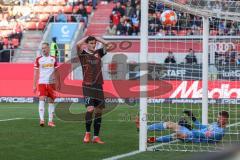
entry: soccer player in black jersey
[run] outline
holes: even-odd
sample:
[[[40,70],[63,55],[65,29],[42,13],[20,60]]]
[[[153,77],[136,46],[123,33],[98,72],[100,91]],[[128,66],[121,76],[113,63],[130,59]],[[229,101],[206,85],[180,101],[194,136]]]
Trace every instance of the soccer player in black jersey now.
[[[78,41],[77,46],[77,51],[80,62],[82,67],[83,75],[83,93],[85,100],[85,104],[87,109],[85,117],[86,125],[86,131],[83,142],[85,143],[89,143],[91,138],[91,134],[90,131],[93,118],[93,113],[94,115],[94,136],[92,140],[93,143],[105,144],[104,143],[99,137],[99,133],[101,125],[103,108],[105,107],[104,95],[102,85],[103,85],[102,64],[101,58],[111,49],[111,45],[106,41],[101,38],[92,36],[88,36]],[[101,42],[102,46],[102,47],[98,49],[96,49],[96,44]],[[86,48],[85,49],[84,44],[86,44]]]

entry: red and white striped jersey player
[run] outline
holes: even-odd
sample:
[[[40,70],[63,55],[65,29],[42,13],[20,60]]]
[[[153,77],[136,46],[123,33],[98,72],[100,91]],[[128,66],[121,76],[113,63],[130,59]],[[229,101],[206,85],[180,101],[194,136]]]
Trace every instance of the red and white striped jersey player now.
[[[60,89],[59,75],[56,69],[58,65],[57,66],[56,58],[52,56],[50,56],[50,51],[49,44],[47,43],[43,43],[42,46],[42,56],[37,57],[35,61],[34,68],[34,75],[33,92],[38,94],[39,98],[39,108],[40,126],[44,127],[44,122],[45,102],[47,101],[49,105],[48,108],[49,117],[48,122],[48,126],[51,127],[55,127],[53,120],[54,111],[55,111],[54,101],[56,97],[56,92],[55,94],[56,89]]]

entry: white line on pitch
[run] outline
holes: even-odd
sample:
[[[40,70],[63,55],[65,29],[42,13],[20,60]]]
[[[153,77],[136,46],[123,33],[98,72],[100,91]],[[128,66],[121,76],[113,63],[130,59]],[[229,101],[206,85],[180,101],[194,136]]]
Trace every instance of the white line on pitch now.
[[[20,120],[25,118],[12,118],[10,119],[1,119],[0,122],[9,121]]]
[[[144,151],[135,150],[137,151],[133,151],[128,153],[115,156],[104,159],[102,160],[116,160],[127,157],[135,155],[143,152]],[[154,149],[154,148],[166,145],[172,143],[178,142],[180,140],[176,140],[168,143],[163,143],[153,146],[147,148],[147,151],[153,151]]]
[[[153,151],[158,147],[159,147],[173,143],[179,142],[181,140],[175,140],[173,141],[172,141],[168,143],[161,143],[157,145],[154,145],[150,147],[147,147],[147,151]]]
[[[142,153],[142,151],[136,150],[125,154],[118,155],[104,159],[102,160],[116,160],[127,157],[132,156],[137,154]],[[163,143],[149,147],[147,147],[147,151],[152,151],[156,149],[158,147],[159,147],[173,143],[179,142],[181,140],[176,140],[172,141],[168,143]],[[234,123],[227,126],[227,128],[230,127],[235,126],[240,124],[240,122],[236,122],[238,123]]]
[[[127,122],[132,123],[133,123],[136,121],[130,120],[104,120],[104,122],[121,122],[121,123],[126,122],[129,123]],[[27,120],[33,120],[38,119],[40,118],[23,118]],[[74,122],[72,123],[76,122],[80,122],[78,121],[71,121],[71,120],[69,122]],[[65,121],[67,122],[69,121]],[[61,120],[61,119],[60,118],[60,120]],[[85,120],[84,119],[84,121],[85,121]]]
[[[25,109],[36,109],[34,108],[23,106],[19,106],[17,107],[2,107],[0,108],[1,110],[14,109],[24,108]]]
[[[133,151],[128,153],[115,156],[104,159],[102,160],[116,160],[127,157],[141,153],[141,151],[137,150],[135,151]]]

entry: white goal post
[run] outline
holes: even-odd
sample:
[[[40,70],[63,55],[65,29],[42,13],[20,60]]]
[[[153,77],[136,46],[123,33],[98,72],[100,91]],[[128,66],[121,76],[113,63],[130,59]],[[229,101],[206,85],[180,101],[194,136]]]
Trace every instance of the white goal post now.
[[[208,106],[208,94],[209,90],[208,86],[209,68],[208,69],[209,61],[209,33],[210,29],[209,18],[215,17],[215,18],[233,21],[240,21],[240,13],[233,12],[229,10],[210,10],[212,9],[207,7],[201,6],[195,6],[189,3],[185,4],[179,3],[179,0],[172,0],[174,1],[166,0],[141,0],[141,25],[140,29],[141,33],[140,50],[140,57],[139,61],[140,65],[140,112],[140,121],[139,144],[139,150],[140,152],[148,150],[147,139],[147,133],[148,111],[147,109],[148,105],[147,103],[148,99],[147,90],[148,90],[147,86],[148,80],[147,81],[148,76],[146,76],[148,73],[148,65],[147,67],[148,59],[148,3],[151,1],[157,2],[155,1],[162,2],[166,6],[185,13],[189,13],[193,15],[201,16],[203,21],[202,42],[202,101],[202,124],[208,125],[208,113],[209,115]]]
[[[140,30],[141,29],[140,56],[140,102],[140,118],[139,143],[139,150],[142,151],[146,151],[147,147],[147,88],[148,68],[147,64],[148,60],[148,0],[141,0],[141,26]],[[142,22],[147,22],[145,23]]]

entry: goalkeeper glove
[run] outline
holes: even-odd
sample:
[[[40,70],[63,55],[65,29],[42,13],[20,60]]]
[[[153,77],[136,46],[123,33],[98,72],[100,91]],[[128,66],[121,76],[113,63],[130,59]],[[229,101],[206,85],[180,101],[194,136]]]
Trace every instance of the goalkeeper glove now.
[[[192,130],[192,127],[185,118],[181,117],[183,118],[180,118],[179,122],[178,120],[178,125],[183,126],[189,129],[190,130]]]
[[[184,113],[189,117],[193,120],[191,121],[196,121],[197,119],[196,118],[191,111],[187,110],[183,111],[183,113]]]
[[[154,137],[149,137],[147,140],[148,143],[155,143],[156,142],[156,138]]]

